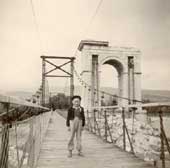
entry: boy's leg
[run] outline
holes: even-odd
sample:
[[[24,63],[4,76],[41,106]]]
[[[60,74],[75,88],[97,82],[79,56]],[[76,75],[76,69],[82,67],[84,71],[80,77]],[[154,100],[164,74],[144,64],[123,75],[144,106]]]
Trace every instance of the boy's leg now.
[[[77,150],[79,153],[80,155],[82,151],[82,122],[80,119],[78,126],[78,128],[76,132],[76,136],[77,146],[76,145]]]
[[[71,158],[72,152],[72,151],[74,148],[74,139],[75,133],[74,122],[71,122],[70,124],[71,130],[70,134],[71,132],[68,144],[69,155]]]

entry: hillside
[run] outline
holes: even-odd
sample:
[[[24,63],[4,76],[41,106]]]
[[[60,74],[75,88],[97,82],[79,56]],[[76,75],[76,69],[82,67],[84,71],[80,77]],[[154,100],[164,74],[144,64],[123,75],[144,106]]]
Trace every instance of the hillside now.
[[[144,99],[148,99],[153,102],[159,102],[170,101],[170,90],[153,90],[143,89],[142,92],[142,98]],[[102,90],[109,93],[117,94],[118,90],[117,92],[117,89],[109,87],[102,87],[101,90]],[[81,92],[81,88],[80,86],[76,86],[75,89],[75,94],[80,94]],[[57,92],[63,92],[64,89],[62,87],[60,88],[54,89],[57,90],[59,91]],[[65,94],[67,94],[68,96],[69,92],[69,88],[66,88],[65,90]]]
[[[17,97],[22,99],[26,99],[31,97],[33,94],[33,92],[21,91],[12,91],[4,93],[9,96],[12,96]]]
[[[148,99],[153,102],[163,102],[170,101],[170,90],[144,90],[146,89],[142,90],[142,98],[144,99]],[[25,99],[31,97],[32,93],[33,94],[32,92],[20,91],[13,91],[11,92],[7,92],[7,94],[11,96],[15,96]],[[64,89],[63,87],[58,87],[56,88],[52,88],[52,95],[54,95],[58,93],[63,93],[63,92],[67,95],[69,95],[69,87],[68,87]],[[117,89],[109,87],[102,87],[101,90],[102,90],[109,93],[117,94]],[[81,92],[81,87],[79,86],[75,86],[75,94],[80,94]]]

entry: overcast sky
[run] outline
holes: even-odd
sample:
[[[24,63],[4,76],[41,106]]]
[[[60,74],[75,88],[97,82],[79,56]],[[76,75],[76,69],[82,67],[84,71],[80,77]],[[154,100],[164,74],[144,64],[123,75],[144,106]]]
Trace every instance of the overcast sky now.
[[[110,42],[110,45],[117,46],[130,46],[139,48],[142,53],[142,87],[145,89],[166,89],[170,90],[170,19],[170,0],[103,0],[96,17],[90,21],[100,0],[32,0],[34,5],[38,25],[39,35],[36,30],[35,21],[32,11],[30,0],[0,0],[0,80],[0,90],[22,90],[33,91],[38,88],[41,82],[41,62],[40,55],[50,55],[73,56],[81,39],[85,39],[106,40]],[[111,76],[115,76],[115,71],[111,66],[103,65],[103,74],[110,74],[110,77],[103,75],[102,86],[116,86],[116,78]],[[61,80],[54,79],[50,81],[50,86],[66,86],[66,79]],[[76,59],[76,66],[80,62],[79,58]],[[80,71],[80,66],[77,66],[78,71]],[[78,84],[77,79],[75,84]]]

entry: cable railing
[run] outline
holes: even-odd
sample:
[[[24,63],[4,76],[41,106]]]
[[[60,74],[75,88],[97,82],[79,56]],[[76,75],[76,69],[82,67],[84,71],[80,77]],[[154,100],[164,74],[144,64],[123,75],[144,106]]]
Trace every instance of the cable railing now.
[[[35,167],[38,159],[41,145],[50,120],[51,114],[48,108],[22,100],[12,97],[0,95],[0,139],[1,137],[0,144],[0,168],[27,168],[25,167],[33,168]]]
[[[165,132],[170,128],[166,128],[164,121],[168,114],[170,114],[170,103],[149,103],[147,104],[143,104],[127,105],[126,107],[112,106],[108,106],[93,107],[91,111],[86,111],[87,125],[87,129],[109,143],[113,143],[121,148],[126,151],[133,153],[134,155],[152,163],[154,165],[163,168],[170,165],[170,135]],[[156,127],[152,124],[151,120],[155,120],[147,113],[154,113],[153,117],[157,112],[157,120]],[[140,113],[138,110],[141,108]]]

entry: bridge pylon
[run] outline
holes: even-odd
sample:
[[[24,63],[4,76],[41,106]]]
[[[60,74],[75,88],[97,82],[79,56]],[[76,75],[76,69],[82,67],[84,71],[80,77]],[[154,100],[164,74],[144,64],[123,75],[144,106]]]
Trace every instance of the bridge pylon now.
[[[52,56],[41,56],[42,60],[42,97],[41,104],[44,106],[46,103],[46,82],[46,78],[52,77],[51,78],[55,77],[60,78],[70,78],[70,96],[71,98],[74,94],[74,63],[75,57],[68,57]],[[52,75],[51,73],[57,70],[58,70],[64,72],[64,75]],[[65,60],[65,63],[58,65],[51,60]],[[47,71],[46,68],[46,64],[49,64],[53,66],[53,68],[51,70]],[[70,71],[67,70],[63,68],[63,67],[68,64],[70,64]]]
[[[118,106],[126,106],[129,104],[133,104],[140,103],[141,99],[141,70],[140,57],[141,53],[138,49],[130,47],[115,47],[109,46],[109,42],[105,41],[82,40],[79,45],[78,49],[81,53],[82,70],[81,72],[82,78],[91,88],[91,94],[89,94],[87,89],[83,88],[82,94],[83,100],[83,105],[86,109],[90,109],[94,106],[100,106],[101,102],[101,96],[99,91],[100,89],[100,85],[101,77],[100,79],[101,66],[104,64],[108,64],[112,66],[117,70],[118,74]]]

